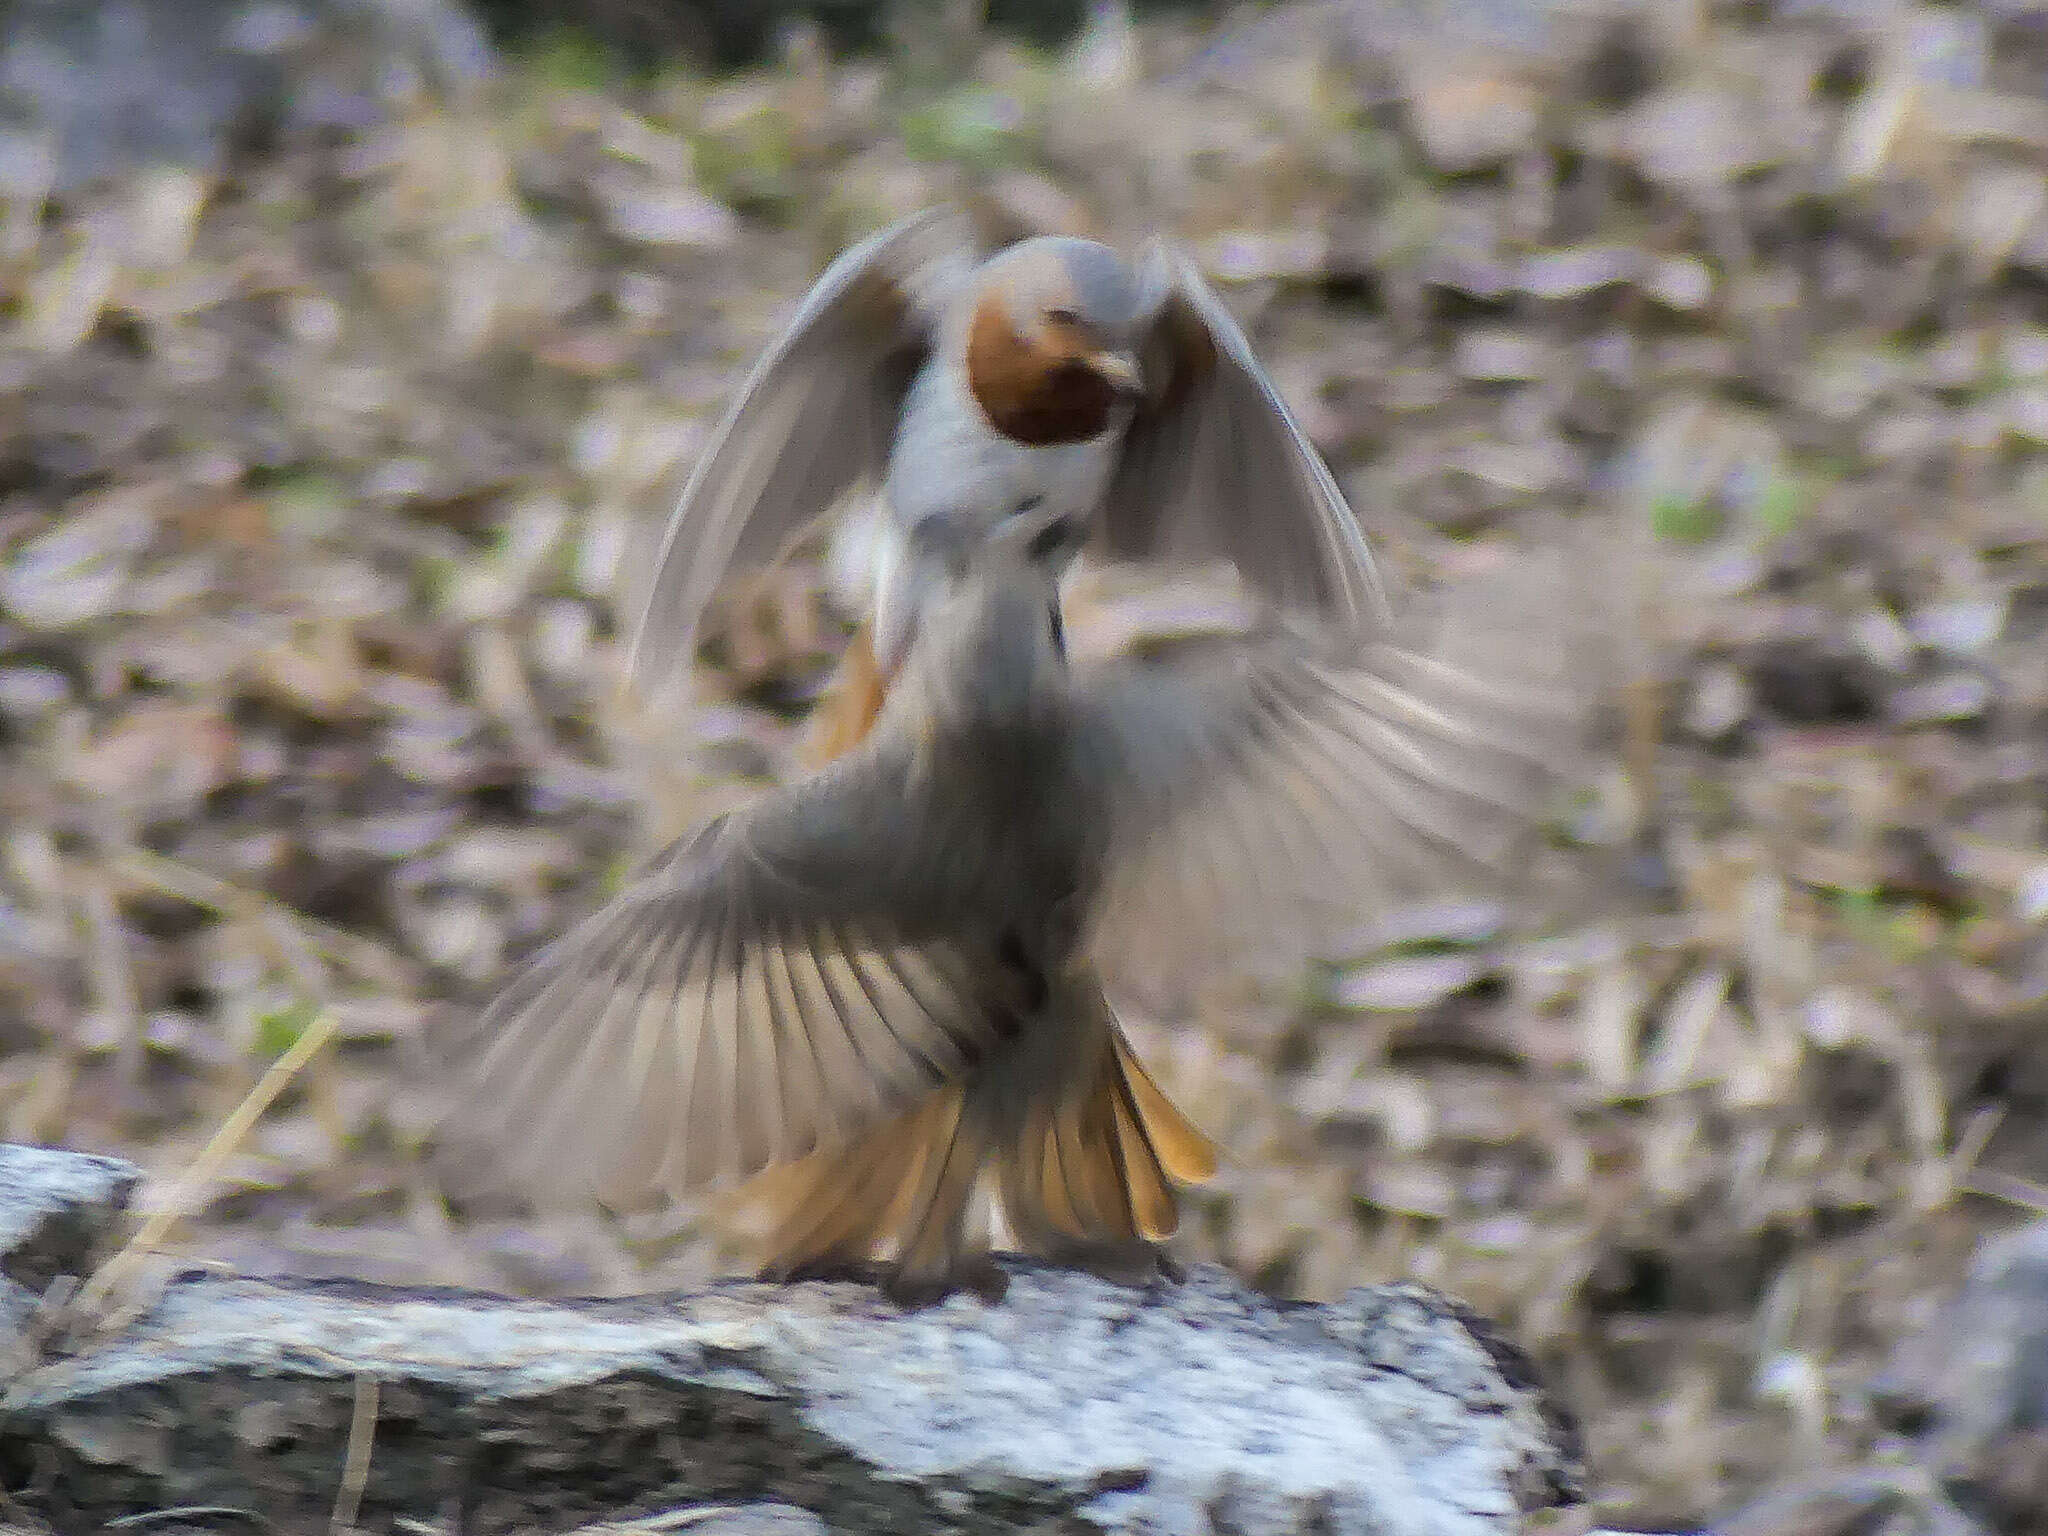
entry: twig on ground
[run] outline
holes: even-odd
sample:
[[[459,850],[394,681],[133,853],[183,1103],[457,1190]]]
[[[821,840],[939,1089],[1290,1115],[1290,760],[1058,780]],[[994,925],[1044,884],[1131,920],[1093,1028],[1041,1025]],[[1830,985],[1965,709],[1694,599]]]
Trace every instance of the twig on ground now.
[[[375,1376],[360,1373],[356,1379],[353,1409],[342,1477],[330,1522],[331,1536],[348,1536],[354,1529],[368,1481],[379,1403],[379,1383]]]
[[[168,1200],[148,1218],[126,1244],[86,1280],[73,1304],[74,1315],[95,1311],[162,1242],[179,1220],[190,1213],[204,1187],[215,1177],[255,1123],[302,1068],[318,1054],[335,1032],[338,1023],[332,1011],[323,1008],[293,1043],[281,1054],[223,1123],[178,1180]]]

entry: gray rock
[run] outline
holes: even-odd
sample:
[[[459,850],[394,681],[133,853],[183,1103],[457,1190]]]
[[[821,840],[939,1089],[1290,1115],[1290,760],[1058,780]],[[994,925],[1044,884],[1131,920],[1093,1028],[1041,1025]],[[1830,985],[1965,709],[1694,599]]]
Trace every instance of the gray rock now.
[[[0,1273],[38,1294],[58,1275],[82,1275],[90,1263],[93,1246],[114,1218],[123,1211],[142,1176],[140,1169],[121,1160],[26,1146],[0,1144]]]
[[[695,1506],[663,1511],[650,1517],[620,1522],[605,1522],[579,1527],[568,1536],[656,1536],[660,1532],[685,1531],[691,1536],[832,1536],[828,1528],[812,1513],[792,1506],[775,1504],[756,1504],[743,1506]]]
[[[2011,1536],[2041,1531],[2048,1520],[2048,1222],[2036,1222],[1988,1239],[1979,1247],[1962,1290],[1935,1311],[1922,1330],[1903,1339],[1868,1388],[1874,1416],[1898,1434],[1907,1465],[1921,1473],[1920,1483],[1948,1496],[1982,1522],[1974,1528]]]
[[[465,1532],[545,1528],[704,1501],[808,1509],[836,1532],[1335,1532],[1401,1536],[1476,1536],[1520,1530],[1527,1511],[1576,1501],[1582,1484],[1575,1430],[1532,1379],[1520,1354],[1454,1302],[1415,1285],[1357,1289],[1332,1306],[1276,1303],[1218,1269],[1199,1268],[1186,1283],[1139,1290],[1040,1265],[1007,1260],[1008,1297],[994,1304],[966,1295],[907,1313],[858,1282],[722,1283],[692,1294],[547,1304],[469,1292],[184,1275],[136,1320],[84,1353],[27,1368],[0,1398],[0,1439],[52,1472],[74,1522],[208,1504],[253,1511],[282,1530],[307,1528],[331,1510],[352,1420],[374,1408],[363,1521],[459,1510]],[[132,1169],[7,1148],[8,1167],[37,1172],[18,1186],[91,1192]]]
[[[1916,1441],[1964,1459],[1998,1435],[2048,1430],[2048,1222],[2036,1222],[1984,1241],[1961,1291],[1937,1311],[1921,1331],[1902,1340],[1869,1388],[1879,1417],[1908,1433]]]

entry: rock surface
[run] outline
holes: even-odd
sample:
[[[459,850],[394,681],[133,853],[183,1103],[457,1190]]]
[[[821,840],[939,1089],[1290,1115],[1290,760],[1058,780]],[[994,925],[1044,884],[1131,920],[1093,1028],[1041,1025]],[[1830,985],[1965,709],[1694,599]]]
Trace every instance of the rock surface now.
[[[0,1143],[0,1275],[39,1293],[58,1274],[77,1273],[86,1261],[95,1240],[111,1218],[124,1210],[142,1173],[122,1160]]]
[[[777,1287],[742,1281],[664,1297],[545,1304],[474,1292],[185,1274],[112,1338],[18,1372],[0,1400],[0,1473],[62,1530],[164,1508],[236,1507],[289,1530],[326,1519],[350,1462],[362,1468],[359,1521],[374,1530],[398,1516],[458,1515],[464,1532],[549,1528],[644,1507],[763,1501],[816,1513],[836,1532],[1068,1530],[1472,1536],[1520,1529],[1524,1513],[1576,1500],[1581,1482],[1575,1432],[1510,1348],[1456,1304],[1419,1286],[1361,1287],[1330,1306],[1277,1303],[1206,1266],[1181,1285],[1141,1291],[1019,1262],[1001,1304],[964,1296],[908,1313],[852,1281]],[[62,1200],[104,1161],[5,1149],[19,1195],[41,1183]]]

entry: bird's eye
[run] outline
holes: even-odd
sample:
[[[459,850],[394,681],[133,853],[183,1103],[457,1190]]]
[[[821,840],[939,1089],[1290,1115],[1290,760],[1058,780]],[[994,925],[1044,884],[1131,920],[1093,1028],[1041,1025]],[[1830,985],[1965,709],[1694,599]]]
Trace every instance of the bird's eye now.
[[[1079,324],[1079,316],[1072,308],[1055,308],[1046,309],[1043,317],[1047,324],[1062,326],[1075,326]]]
[[[1025,515],[1035,510],[1042,505],[1044,499],[1043,495],[1034,495],[1024,499],[1012,509],[1011,516],[1016,517]]]

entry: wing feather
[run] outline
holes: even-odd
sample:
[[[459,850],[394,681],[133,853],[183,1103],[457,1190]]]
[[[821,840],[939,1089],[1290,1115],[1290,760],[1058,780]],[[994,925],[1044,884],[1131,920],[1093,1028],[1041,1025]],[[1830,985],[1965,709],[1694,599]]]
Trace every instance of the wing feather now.
[[[853,1140],[959,1078],[998,1041],[996,921],[984,939],[972,917],[991,902],[973,863],[917,846],[858,861],[819,829],[885,823],[876,805],[902,796],[867,753],[788,791],[765,797],[662,853],[609,905],[527,963],[449,1056],[465,1088],[455,1134],[496,1140],[515,1179],[624,1199],[732,1186],[766,1167]]]
[[[972,233],[955,212],[941,208],[907,218],[851,248],[830,264],[747,378],[684,486],[657,558],[630,664],[633,680],[653,693],[671,685],[692,654],[697,625],[714,592],[733,570],[769,564],[860,482],[880,484],[903,396],[925,356],[948,294],[974,258]]]
[[[1188,259],[1156,244],[1146,258],[1146,282],[1161,295],[1142,350],[1151,397],[1134,418],[1105,500],[1101,539],[1106,553],[1124,559],[1230,560],[1253,588],[1285,609],[1312,613],[1351,634],[1385,620],[1385,596],[1364,536],[1333,477],[1257,361],[1241,327]]]
[[[1590,702],[1575,665],[1582,656],[1560,566],[1531,561],[1446,593],[1435,636],[1411,643],[1388,632],[1354,641],[1276,621],[1256,636],[1199,637],[1102,663],[1076,678],[1067,797],[1076,816],[1097,826],[1103,863],[1088,949],[1111,983],[1160,1000],[1221,967],[1263,963],[1287,967],[1398,904],[1509,880],[1514,852],[1536,833],[1559,782],[1581,766]]]

